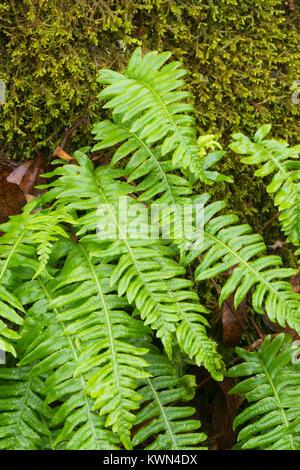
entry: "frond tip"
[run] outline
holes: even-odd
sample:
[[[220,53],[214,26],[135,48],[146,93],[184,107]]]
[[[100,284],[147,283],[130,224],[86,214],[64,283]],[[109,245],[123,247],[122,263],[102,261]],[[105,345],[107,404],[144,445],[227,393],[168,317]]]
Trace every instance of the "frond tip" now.
[[[248,165],[256,164],[261,166],[253,175],[263,177],[273,174],[273,178],[266,188],[269,193],[274,194],[274,202],[278,207],[280,212],[279,219],[282,225],[282,229],[289,241],[296,245],[300,245],[300,162],[299,158],[300,150],[300,145],[289,147],[287,142],[273,139],[268,140],[264,139],[271,129],[271,125],[264,125],[254,134],[254,142],[244,135],[240,133],[232,135],[235,141],[230,145],[231,149],[240,154],[247,155],[240,160]]]
[[[199,446],[206,439],[206,435],[199,431],[201,424],[199,420],[190,418],[195,413],[195,409],[190,406],[182,406],[179,402],[187,400],[187,389],[182,378],[180,378],[174,374],[174,368],[166,356],[158,353],[153,347],[151,353],[145,356],[150,365],[149,370],[151,376],[142,381],[139,391],[143,398],[142,402],[142,406],[136,417],[136,431],[132,441],[135,448],[145,442],[150,442],[145,449],[150,450],[176,450],[207,449]]]
[[[229,393],[235,393],[244,394],[248,402],[254,403],[247,407],[234,419],[233,428],[244,426],[238,434],[238,448],[247,449],[274,450],[300,450],[300,365],[296,358],[300,347],[291,342],[291,337],[281,334],[271,341],[271,336],[267,336],[258,351],[249,352],[237,347],[237,352],[245,362],[232,367],[227,373],[228,377],[253,376],[237,384]]]
[[[100,143],[95,145],[94,150],[109,147],[127,140],[114,155],[112,163],[135,151],[135,161],[143,162],[147,159],[153,160],[153,154],[158,153],[160,159],[169,154],[172,160],[173,167],[182,168],[189,171],[192,176],[208,183],[215,181],[231,181],[231,179],[214,171],[209,170],[210,166],[221,158],[225,152],[216,152],[204,161],[203,149],[205,143],[215,144],[211,136],[202,136],[198,141],[193,126],[195,122],[193,105],[187,101],[191,96],[190,92],[179,90],[186,82],[182,79],[187,73],[178,60],[165,64],[171,56],[170,52],[159,53],[155,51],[142,55],[141,48],[137,48],[130,59],[127,69],[123,74],[107,70],[101,70],[97,81],[108,86],[98,95],[99,99],[107,101],[103,107],[112,110],[112,118],[114,122],[105,121],[95,125],[94,132]],[[145,165],[141,164],[142,170]]]

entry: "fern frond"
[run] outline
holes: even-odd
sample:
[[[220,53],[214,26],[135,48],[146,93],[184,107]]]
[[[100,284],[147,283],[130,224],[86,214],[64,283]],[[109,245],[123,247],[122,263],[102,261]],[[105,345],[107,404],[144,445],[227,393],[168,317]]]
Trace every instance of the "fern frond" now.
[[[282,450],[300,450],[300,370],[299,363],[295,364],[293,358],[297,354],[297,349],[283,333],[271,341],[271,336],[266,337],[258,351],[249,352],[237,347],[237,352],[244,362],[231,368],[227,373],[229,377],[252,376],[236,385],[229,393],[242,393],[251,404],[242,411],[234,420],[234,429],[241,427],[238,437],[238,447],[245,449]]]
[[[155,200],[156,203],[165,203],[176,204],[181,203],[181,196],[190,194],[192,189],[189,183],[185,178],[172,174],[174,168],[171,161],[166,159],[162,154],[162,149],[160,145],[153,148],[143,139],[137,134],[131,131],[130,126],[122,123],[118,115],[114,122],[108,121],[104,121],[95,124],[92,133],[95,134],[95,139],[100,141],[91,149],[94,151],[114,145],[117,135],[120,142],[126,140],[115,152],[111,161],[111,166],[115,166],[115,164],[125,157],[131,156],[124,173],[129,183],[144,178],[133,189],[140,194],[138,199],[147,202]]]
[[[55,315],[51,329],[48,320],[46,332],[39,335],[29,348],[21,363],[28,365],[37,360],[37,364],[33,369],[32,374],[55,370],[46,383],[47,402],[52,402],[71,392],[83,394],[87,392],[95,399],[93,410],[100,410],[100,415],[106,415],[105,425],[118,434],[126,447],[130,449],[130,430],[135,417],[132,411],[138,408],[138,403],[141,397],[135,390],[135,379],[146,377],[149,373],[142,371],[148,364],[140,357],[148,351],[136,348],[125,342],[127,337],[144,336],[148,331],[141,322],[132,318],[122,309],[127,306],[127,302],[115,295],[109,284],[109,276],[113,268],[92,259],[83,244],[74,244],[69,249],[68,255],[60,274],[47,283],[38,276],[38,281],[45,295],[39,294],[39,303],[44,296],[48,311],[52,310]],[[73,424],[68,431],[73,431],[74,420],[87,416],[87,411],[81,408],[75,415],[71,414],[69,421]],[[57,442],[66,437],[66,429],[58,437]],[[20,287],[17,291],[19,297],[27,294]],[[72,394],[69,403],[73,412],[72,405],[74,398]],[[58,424],[58,418],[54,418],[54,424]],[[75,442],[79,436],[75,436],[71,442]],[[81,404],[86,406],[86,399]],[[104,421],[99,419],[99,423]]]
[[[97,81],[108,86],[97,96],[102,100],[108,100],[103,108],[113,109],[113,123],[106,122],[95,125],[94,131],[100,138],[104,137],[103,141],[95,146],[94,150],[111,146],[127,140],[114,155],[113,163],[117,161],[130,153],[135,152],[133,158],[133,166],[140,165],[139,169],[134,172],[135,176],[147,170],[145,166],[154,168],[153,163],[159,154],[159,159],[170,153],[172,157],[173,166],[188,169],[191,174],[209,184],[218,177],[223,181],[229,179],[216,172],[209,171],[210,165],[210,159],[206,159],[206,168],[203,167],[204,156],[202,152],[204,143],[197,140],[195,131],[192,126],[195,121],[193,116],[194,110],[192,105],[186,101],[191,95],[186,91],[177,91],[185,83],[182,78],[188,72],[181,68],[180,62],[176,61],[164,65],[172,55],[168,52],[159,53],[155,51],[142,55],[141,49],[137,48],[131,57],[126,71],[122,74],[108,70],[101,70]],[[154,192],[165,186],[164,182],[155,185]],[[151,150],[150,146],[161,143],[161,147]],[[160,171],[157,171],[156,178],[160,177]],[[147,197],[151,194],[150,189]],[[210,142],[214,142],[211,137]]]
[[[146,355],[146,360],[150,365],[149,370],[151,376],[142,381],[139,391],[143,398],[141,410],[137,413],[135,422],[136,430],[132,442],[135,447],[139,447],[142,443],[152,441],[144,448],[147,450],[178,450],[207,449],[199,446],[206,439],[206,435],[198,431],[201,425],[200,421],[190,417],[196,412],[194,408],[190,406],[183,406],[182,402],[187,401],[187,390],[182,378],[177,377],[174,373],[174,367],[167,358],[158,351],[152,348],[151,353]]]
[[[44,404],[44,380],[40,377],[33,378],[29,376],[32,366],[19,368],[0,367],[0,449],[11,450],[38,450],[41,446],[43,437],[51,434],[45,422],[50,420],[53,414],[51,408]]]
[[[65,334],[65,327],[63,322],[58,322],[54,314],[44,314],[44,319],[38,315],[28,317],[24,325],[30,332],[26,334],[22,333],[22,341],[28,344],[20,364],[32,364],[29,377],[33,380],[41,374],[49,375],[44,385],[45,400],[46,404],[58,403],[52,414],[50,425],[54,430],[55,440],[52,441],[52,446],[56,449],[62,446],[68,450],[88,449],[93,450],[103,450],[116,448],[114,444],[119,442],[119,438],[110,431],[105,429],[105,418],[101,418],[93,409],[93,401],[87,397],[85,389],[87,380],[82,374],[74,379],[73,375],[77,364],[79,352],[73,338]],[[35,329],[38,322],[39,335],[32,338],[32,333]],[[47,309],[47,299],[43,298],[44,308]],[[41,302],[37,302],[40,312],[42,309]]]
[[[295,275],[297,270],[281,267],[282,259],[278,256],[265,256],[266,248],[261,235],[252,233],[251,227],[247,224],[237,225],[238,217],[232,214],[226,215],[215,215],[227,205],[225,201],[219,201],[206,205],[204,212],[204,233],[199,244],[194,246],[192,251],[187,255],[185,262],[188,263],[197,257],[201,255],[201,261],[195,272],[195,279],[199,281],[212,278],[233,268],[232,273],[222,288],[219,301],[220,305],[234,292],[235,309],[239,305],[251,288],[255,288],[252,298],[252,303],[255,311],[262,314],[266,313],[272,321],[277,322],[284,327],[286,322],[296,331],[300,332],[300,296],[292,290],[291,283],[282,279]]]
[[[36,250],[39,263],[38,267],[33,277],[33,279],[37,276],[42,273],[46,266],[54,243],[55,242],[62,237],[68,238],[69,235],[66,232],[61,223],[72,223],[73,219],[65,207],[60,207],[48,212],[44,211],[33,218],[28,223],[27,228],[31,233],[29,240],[32,243],[36,246]]]
[[[19,338],[17,332],[7,327],[6,320],[17,325],[21,325],[23,320],[19,313],[25,312],[22,306],[12,291],[15,286],[12,285],[14,276],[12,276],[10,270],[15,267],[32,270],[37,274],[44,270],[48,260],[53,242],[61,236],[65,237],[66,233],[60,225],[60,221],[69,222],[72,220],[66,209],[52,210],[43,210],[36,213],[31,213],[35,208],[39,206],[39,201],[34,200],[25,206],[22,214],[11,217],[9,221],[1,225],[0,229],[5,234],[1,237],[0,254],[0,349],[11,353],[15,355],[15,349],[11,341],[14,341]],[[36,248],[38,252],[39,263],[35,260]]]
[[[232,135],[235,141],[229,147],[239,154],[248,155],[241,159],[242,163],[260,165],[259,169],[253,175],[263,177],[273,174],[273,178],[266,188],[269,193],[274,194],[274,202],[278,207],[280,212],[279,219],[282,225],[282,229],[288,240],[296,245],[300,245],[300,162],[299,158],[300,150],[300,144],[290,148],[287,142],[276,140],[266,140],[265,138],[271,129],[271,125],[264,125],[255,133],[253,142],[244,135],[239,133]]]
[[[76,222],[79,228],[77,236],[85,235],[84,239],[94,242],[93,254],[104,259],[108,259],[113,262],[114,270],[111,277],[111,285],[116,287],[120,296],[126,294],[128,301],[136,307],[146,325],[150,325],[161,339],[169,356],[172,354],[172,337],[176,334],[182,350],[197,362],[205,365],[216,379],[222,378],[222,361],[216,350],[216,345],[207,335],[204,327],[207,323],[203,316],[198,313],[207,313],[195,293],[185,288],[192,284],[181,277],[185,272],[184,268],[172,259],[175,251],[160,240],[143,237],[135,239],[130,236],[130,219],[124,228],[120,222],[119,199],[132,191],[132,186],[115,178],[122,176],[122,171],[103,167],[93,170],[92,162],[81,152],[76,153],[80,166],[72,165],[65,165],[46,176],[61,175],[56,181],[50,184],[57,199],[71,208],[87,211]],[[94,233],[97,227],[104,228],[103,239]],[[112,221],[116,231],[114,238],[108,228]],[[98,209],[104,205],[106,209],[105,213]],[[105,242],[109,245],[106,249],[102,249]],[[128,206],[133,199],[127,197]],[[69,202],[71,196],[73,202]]]

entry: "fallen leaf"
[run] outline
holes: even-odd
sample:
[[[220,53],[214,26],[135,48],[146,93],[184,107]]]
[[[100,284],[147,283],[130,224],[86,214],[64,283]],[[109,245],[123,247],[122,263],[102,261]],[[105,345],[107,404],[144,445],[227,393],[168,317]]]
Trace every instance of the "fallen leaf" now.
[[[32,163],[32,160],[28,160],[28,161],[18,166],[11,172],[7,178],[7,181],[15,184],[20,185],[22,182],[22,180],[26,172]]]
[[[231,450],[236,441],[236,431],[233,431],[232,425],[239,409],[244,400],[244,398],[237,395],[228,395],[228,392],[233,386],[229,379],[225,377],[222,382],[218,382],[219,387],[219,391],[216,396],[215,403],[212,412],[212,425],[216,444],[218,449],[223,450]]]
[[[7,179],[9,182],[17,184],[26,196],[30,195],[35,196],[39,196],[43,192],[35,188],[39,184],[44,184],[44,180],[40,179],[40,175],[45,172],[45,164],[43,159],[39,156],[34,159],[27,161],[20,165],[12,171],[9,175]]]
[[[297,293],[299,293],[300,291],[300,270],[297,274],[292,277],[290,281],[292,285],[293,291]]]
[[[223,303],[222,312],[223,334],[223,341],[226,346],[236,346],[240,342],[241,336],[245,328],[246,304],[246,298],[241,302],[237,309],[235,309],[234,304],[234,296],[233,294]]]
[[[262,318],[264,323],[269,329],[275,333],[285,333],[290,335],[293,339],[293,340],[297,340],[300,339],[300,337],[297,332],[288,326],[284,327],[280,326],[277,322],[272,322],[266,314],[262,316]]]
[[[9,216],[14,215],[20,213],[22,208],[27,202],[25,196],[23,192],[17,184],[7,181],[7,178],[11,172],[11,167],[2,165],[0,167],[0,223],[6,222],[9,218]]]
[[[67,161],[71,161],[72,159],[72,157],[67,153],[59,146],[58,146],[53,153],[53,156],[57,156],[62,159]]]

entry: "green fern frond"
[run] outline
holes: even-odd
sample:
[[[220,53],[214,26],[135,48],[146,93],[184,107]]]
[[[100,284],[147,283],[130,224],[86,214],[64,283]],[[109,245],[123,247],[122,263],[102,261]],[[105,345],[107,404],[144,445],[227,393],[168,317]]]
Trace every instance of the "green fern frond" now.
[[[252,298],[252,303],[255,311],[262,314],[266,313],[272,321],[277,321],[282,327],[287,322],[296,331],[300,332],[300,309],[299,305],[300,296],[293,291],[290,282],[283,280],[297,273],[296,269],[282,268],[282,259],[278,256],[265,256],[266,248],[261,235],[252,233],[252,228],[248,224],[237,225],[238,219],[236,215],[215,215],[227,205],[225,201],[219,201],[206,205],[204,212],[204,232],[199,245],[195,244],[192,251],[188,253],[185,262],[188,263],[197,257],[201,255],[201,261],[195,272],[196,281],[210,279],[233,268],[232,272],[222,288],[219,301],[221,305],[233,292],[235,308],[239,305],[251,288],[255,288]]]
[[[48,436],[50,432],[46,422],[50,422],[53,412],[50,407],[44,404],[44,380],[40,377],[31,378],[30,374],[32,366],[19,368],[0,367],[0,449],[11,450],[36,450],[41,448],[43,436]]]
[[[169,356],[172,354],[172,337],[176,335],[182,350],[192,358],[196,359],[197,364],[204,364],[217,380],[222,378],[222,361],[216,350],[216,344],[207,336],[204,326],[208,323],[200,313],[206,313],[206,309],[200,304],[196,293],[185,288],[192,284],[181,277],[186,270],[172,259],[175,251],[160,240],[143,237],[135,239],[130,236],[130,219],[124,228],[120,222],[119,202],[121,198],[132,191],[131,185],[116,179],[122,175],[122,171],[103,167],[93,170],[92,162],[82,153],[78,152],[76,154],[80,166],[66,165],[45,176],[61,175],[58,179],[49,185],[58,200],[74,209],[87,210],[76,222],[78,227],[77,236],[85,235],[85,239],[93,243],[93,254],[104,259],[110,259],[115,267],[110,280],[112,286],[116,286],[120,296],[126,294],[128,301],[136,307],[146,325],[150,325],[161,339]],[[108,228],[112,222],[117,231],[113,236]],[[97,228],[103,229],[103,241],[99,233],[93,234]],[[111,241],[108,247],[103,250],[103,243]],[[128,206],[133,202],[132,198],[127,197]],[[105,212],[99,209],[105,206]]]
[[[187,401],[187,391],[182,378],[177,377],[174,373],[174,367],[170,362],[166,356],[160,354],[155,348],[151,348],[151,353],[146,355],[146,359],[150,365],[149,370],[151,377],[147,378],[141,382],[141,387],[138,392],[143,396],[141,411],[137,412],[134,432],[134,436],[132,442],[135,447],[139,447],[142,443],[152,441],[144,448],[147,450],[178,450],[207,449],[199,446],[206,439],[206,435],[198,431],[201,425],[200,421],[190,417],[195,413],[195,408],[188,406],[183,406],[182,402]]]
[[[92,131],[95,135],[95,139],[100,141],[91,149],[94,151],[115,145],[115,141],[118,136],[119,142],[126,141],[115,151],[111,161],[111,166],[115,166],[117,162],[126,157],[131,156],[124,173],[127,178],[128,182],[133,182],[143,178],[133,189],[139,194],[139,200],[147,202],[155,200],[156,203],[165,203],[176,204],[181,203],[181,196],[190,194],[192,189],[188,181],[184,178],[172,173],[174,169],[172,162],[162,155],[162,146],[157,146],[152,148],[146,141],[130,130],[130,126],[122,123],[119,116],[116,116],[115,122],[107,121],[96,123]]]
[[[281,334],[271,341],[271,336],[266,337],[258,351],[249,352],[237,347],[237,352],[244,362],[231,368],[227,373],[229,377],[252,376],[236,385],[229,393],[236,393],[243,394],[248,402],[252,403],[241,412],[234,420],[234,429],[242,427],[238,435],[238,448],[247,449],[282,450],[300,450],[300,368],[294,359],[297,354],[297,346],[292,344],[290,338]]]
[[[28,376],[33,380],[41,374],[47,374],[49,378],[45,381],[44,390],[46,404],[59,403],[53,411],[50,423],[52,430],[52,445],[54,449],[64,448],[68,450],[86,449],[91,450],[99,450],[116,449],[115,444],[119,442],[119,438],[110,431],[105,429],[105,418],[99,416],[93,409],[94,402],[86,394],[86,386],[87,378],[81,375],[74,379],[74,372],[77,365],[79,352],[74,339],[65,333],[65,326],[63,322],[58,322],[54,314],[44,313],[44,318],[38,314],[28,317],[23,326],[28,328],[26,333],[22,332],[22,341],[27,347],[23,358],[19,364],[33,364]],[[43,313],[42,303],[37,301],[39,313]],[[48,302],[45,297],[42,301],[46,311]],[[32,333],[38,328],[40,333],[33,338]]]
[[[300,245],[300,162],[299,158],[300,150],[300,144],[290,148],[287,142],[275,140],[266,140],[265,138],[271,129],[271,125],[264,125],[255,133],[253,142],[244,135],[239,133],[232,135],[235,141],[230,146],[231,149],[238,153],[246,156],[241,159],[242,163],[260,165],[259,169],[253,175],[263,177],[273,174],[273,178],[266,188],[269,193],[274,194],[274,202],[278,207],[280,212],[279,219],[282,225],[282,228],[288,240],[296,245]]]
[[[37,276],[42,273],[46,266],[54,243],[55,242],[62,237],[68,238],[69,235],[66,232],[61,223],[71,223],[74,221],[69,213],[68,214],[67,208],[63,207],[48,212],[44,211],[42,213],[38,213],[36,217],[32,218],[26,227],[31,233],[29,240],[31,242],[36,246],[37,255],[39,263],[38,267],[33,277],[33,279]]]
[[[51,375],[46,383],[47,399],[49,403],[72,391],[71,381],[74,385],[74,392],[88,392],[95,401],[93,407],[106,417],[105,426],[110,428],[119,435],[126,448],[130,448],[130,430],[135,417],[132,411],[138,408],[138,403],[141,397],[135,390],[135,379],[149,376],[143,369],[148,365],[141,356],[148,351],[141,348],[135,348],[126,342],[126,337],[144,336],[148,331],[141,322],[132,318],[123,309],[127,306],[127,302],[115,295],[109,284],[109,277],[113,268],[92,258],[84,245],[75,243],[69,249],[68,255],[60,274],[47,283],[38,277],[38,282],[44,294],[39,290],[39,303],[44,296],[48,311],[52,310],[55,314],[52,328],[48,325],[46,332],[33,341],[21,363],[30,364],[34,361],[38,361],[31,374],[38,374],[55,369],[54,376],[57,380]],[[27,287],[17,289],[18,297],[26,296]],[[63,381],[65,367],[71,361],[66,378]],[[56,441],[66,437],[65,430]],[[55,384],[47,389],[47,384],[54,381]],[[81,410],[81,416],[86,416],[88,412]],[[71,416],[70,421],[74,422]]]
[[[25,312],[22,306],[13,293],[13,277],[10,271],[13,267],[21,267],[24,269],[33,270],[36,275],[44,270],[48,260],[53,242],[62,236],[67,236],[64,230],[60,225],[60,221],[69,222],[73,221],[65,208],[57,210],[42,210],[32,214],[32,211],[40,205],[39,201],[34,200],[25,206],[23,213],[15,216],[11,217],[9,221],[1,225],[0,229],[5,234],[1,237],[0,254],[0,348],[15,355],[15,349],[12,342],[20,337],[17,332],[7,327],[6,320],[17,325],[21,325],[23,320],[19,313]],[[39,262],[35,260],[36,248],[38,254]]]
[[[207,183],[214,181],[218,178],[223,181],[229,179],[216,172],[209,171],[211,158],[206,160],[206,168],[203,167],[204,156],[202,152],[204,143],[197,141],[196,134],[193,128],[195,121],[193,116],[194,110],[193,106],[186,101],[191,95],[186,91],[178,91],[185,83],[182,78],[188,72],[181,68],[181,63],[177,61],[166,64],[172,53],[167,52],[159,53],[155,51],[142,55],[141,49],[137,48],[130,59],[127,69],[123,74],[107,70],[101,70],[97,81],[108,86],[97,96],[102,100],[108,100],[103,108],[113,109],[113,123],[106,122],[95,125],[94,131],[100,138],[104,137],[101,143],[95,145],[94,150],[111,146],[127,140],[114,155],[113,163],[134,151],[133,166],[141,165],[134,175],[147,171],[145,166],[154,168],[152,154],[160,154],[159,159],[170,153],[172,157],[173,166],[188,169],[190,174]],[[165,182],[155,186],[153,192],[164,186]],[[160,143],[162,147],[151,149],[152,145]],[[160,177],[157,171],[156,178]]]

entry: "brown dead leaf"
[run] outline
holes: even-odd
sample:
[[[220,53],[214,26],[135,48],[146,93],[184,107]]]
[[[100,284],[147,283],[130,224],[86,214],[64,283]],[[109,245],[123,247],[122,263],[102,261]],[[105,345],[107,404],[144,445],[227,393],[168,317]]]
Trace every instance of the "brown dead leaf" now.
[[[0,167],[0,223],[4,223],[8,220],[9,216],[14,215],[20,213],[21,209],[26,203],[26,199],[24,194],[17,184],[7,181],[7,177],[11,172],[11,167],[2,165]]]
[[[241,302],[237,309],[235,309],[234,304],[234,295],[232,294],[224,303],[222,309],[223,336],[223,341],[226,346],[236,346],[240,342],[241,336],[245,328],[246,304],[246,298]]]
[[[212,412],[212,424],[216,445],[219,450],[231,450],[236,441],[236,431],[233,431],[232,425],[240,406],[244,400],[244,398],[237,395],[228,395],[228,392],[234,385],[225,377],[222,382],[217,382],[220,388],[215,401]]]
[[[18,185],[19,186],[20,185],[25,174],[28,169],[32,163],[32,160],[28,160],[28,161],[18,166],[11,172],[7,178],[7,181]]]
[[[262,316],[262,318],[264,323],[269,329],[275,333],[285,333],[290,335],[293,339],[294,340],[299,340],[300,338],[300,337],[297,332],[288,326],[284,327],[280,326],[277,322],[272,322],[266,314]]]
[[[35,158],[35,159],[27,161],[20,165],[9,174],[8,179],[9,182],[17,184],[24,193],[25,194],[33,194],[35,186],[37,185],[41,174],[45,171],[45,165],[43,159],[39,157]]]
[[[59,146],[58,146],[53,153],[53,156],[57,156],[62,159],[67,161],[71,161],[72,159],[72,157],[67,153]]]
[[[299,267],[299,272],[291,278],[290,283],[291,281],[292,287],[294,292],[299,293],[300,291],[300,269]]]

